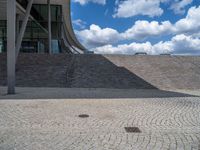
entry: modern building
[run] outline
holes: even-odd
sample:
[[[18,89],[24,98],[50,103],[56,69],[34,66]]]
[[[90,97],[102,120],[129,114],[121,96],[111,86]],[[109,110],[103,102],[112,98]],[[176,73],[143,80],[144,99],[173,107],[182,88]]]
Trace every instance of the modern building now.
[[[70,0],[0,0],[0,53],[7,52],[7,65],[8,87],[8,93],[11,94],[15,93],[15,66],[17,58],[19,52],[32,53],[47,53],[51,54],[64,53],[81,54],[86,53],[86,49],[80,44],[75,35],[73,31],[71,20],[70,5]]]
[[[75,36],[72,27],[70,15],[70,0],[16,0],[16,38],[20,34],[20,30],[25,20],[26,13],[28,13],[28,20],[26,24],[25,31],[22,40],[20,48],[20,52],[33,53],[84,53],[85,49],[78,41]],[[0,53],[5,52],[7,48],[6,44],[7,42],[7,31],[6,4],[8,0],[0,0]],[[31,5],[30,14],[27,11],[29,5]],[[50,17],[48,10],[48,2],[50,5]],[[49,45],[49,35],[51,39],[51,45]],[[51,35],[48,33],[49,29],[51,29]],[[49,21],[51,22],[49,25]]]

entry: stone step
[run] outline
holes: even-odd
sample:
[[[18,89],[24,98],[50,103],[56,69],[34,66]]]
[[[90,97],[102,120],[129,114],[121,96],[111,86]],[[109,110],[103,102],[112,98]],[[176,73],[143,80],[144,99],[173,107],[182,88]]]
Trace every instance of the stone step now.
[[[40,54],[20,54],[20,55],[17,61],[16,70],[16,86],[41,87],[60,87],[83,88],[107,88],[130,89],[153,89],[157,88],[162,89],[200,89],[200,57],[196,56],[135,56],[113,55],[70,55],[60,54],[56,55]],[[6,54],[0,54],[0,85],[6,85]]]

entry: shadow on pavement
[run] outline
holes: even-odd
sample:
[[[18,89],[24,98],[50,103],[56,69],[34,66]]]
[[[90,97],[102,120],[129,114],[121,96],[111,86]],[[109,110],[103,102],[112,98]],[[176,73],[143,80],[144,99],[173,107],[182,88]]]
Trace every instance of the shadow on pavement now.
[[[176,92],[167,91],[154,89],[119,89],[87,89],[81,88],[83,89],[76,88],[72,89],[68,88],[17,88],[16,93],[16,95],[7,95],[6,92],[6,88],[4,87],[5,88],[0,88],[1,92],[0,93],[0,99],[27,99],[25,100],[32,99],[107,99],[136,98],[165,98],[186,97],[198,97],[198,96],[187,94]]]

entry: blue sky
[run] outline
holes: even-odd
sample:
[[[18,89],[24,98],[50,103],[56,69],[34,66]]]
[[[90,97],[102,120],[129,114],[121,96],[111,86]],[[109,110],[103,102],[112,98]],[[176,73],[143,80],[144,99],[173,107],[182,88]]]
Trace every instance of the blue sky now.
[[[149,54],[155,55],[164,53],[168,53],[186,55],[200,55],[200,0],[72,0],[71,6],[73,26],[77,36],[80,41],[88,50],[103,54],[134,54],[137,52],[146,52]]]

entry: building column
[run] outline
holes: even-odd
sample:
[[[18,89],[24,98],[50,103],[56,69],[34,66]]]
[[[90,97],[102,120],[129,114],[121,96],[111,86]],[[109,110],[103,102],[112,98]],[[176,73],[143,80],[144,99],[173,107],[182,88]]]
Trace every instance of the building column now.
[[[16,0],[7,0],[7,80],[8,90],[8,94],[15,94],[15,49],[16,29],[16,25],[15,27],[16,21]]]
[[[50,55],[52,52],[52,48],[51,41],[52,37],[51,26],[51,4],[50,0],[47,0],[48,6],[48,47]]]

